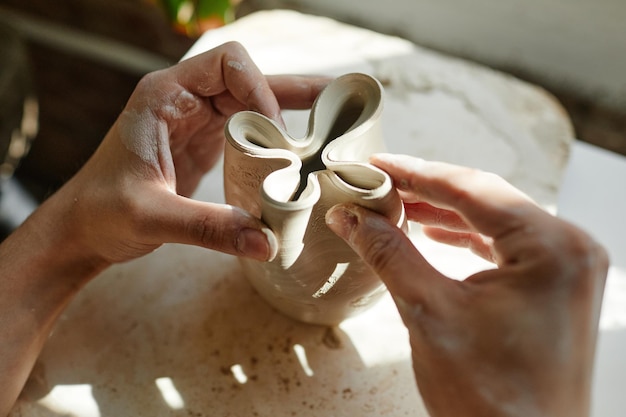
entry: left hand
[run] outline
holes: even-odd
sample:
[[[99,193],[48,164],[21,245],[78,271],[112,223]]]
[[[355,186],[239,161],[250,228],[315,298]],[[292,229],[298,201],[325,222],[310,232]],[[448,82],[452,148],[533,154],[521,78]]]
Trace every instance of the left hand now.
[[[286,76],[264,77],[240,44],[228,43],[167,69],[150,74],[142,79],[122,113],[87,164],[56,193],[49,198],[10,236],[0,244],[0,407],[0,416],[6,415],[17,397],[56,319],[82,286],[110,264],[130,260],[150,252],[165,242],[193,244],[234,254],[268,261],[275,253],[276,247],[271,244],[273,235],[262,222],[243,210],[225,205],[195,201],[189,198],[206,172],[212,167],[222,152],[224,123],[234,112],[245,109],[256,110],[281,123],[279,104],[289,108],[308,108],[327,82],[327,78]]]
[[[91,160],[61,192],[65,201],[73,202],[68,212],[70,224],[81,228],[78,232],[83,244],[108,263],[122,262],[146,254],[165,242],[187,243],[262,260],[272,258],[271,234],[260,221],[242,210],[224,205],[194,201],[189,198],[206,172],[213,167],[223,151],[225,121],[235,112],[246,109],[255,110],[282,124],[279,103],[288,108],[308,108],[329,80],[325,77],[283,76],[263,76],[239,43],[228,43],[167,69],[150,74],[141,80],[122,113]]]

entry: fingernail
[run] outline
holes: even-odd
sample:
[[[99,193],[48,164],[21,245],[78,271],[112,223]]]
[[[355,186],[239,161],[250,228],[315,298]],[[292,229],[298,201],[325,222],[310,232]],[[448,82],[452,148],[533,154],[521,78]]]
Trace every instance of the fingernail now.
[[[335,206],[328,210],[325,217],[327,226],[335,233],[342,238],[348,241],[353,230],[358,224],[358,218],[355,212],[350,207],[342,206]]]
[[[238,251],[243,255],[262,261],[271,261],[275,258],[278,251],[278,242],[272,231],[266,228],[260,229],[262,230],[247,228],[242,230],[237,237],[236,244]]]

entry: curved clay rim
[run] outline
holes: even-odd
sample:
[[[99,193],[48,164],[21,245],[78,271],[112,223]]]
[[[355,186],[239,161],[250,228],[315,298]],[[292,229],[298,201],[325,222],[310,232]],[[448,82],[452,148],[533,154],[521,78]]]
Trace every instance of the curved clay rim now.
[[[382,111],[382,87],[376,79],[366,74],[352,73],[335,78],[320,94],[311,109],[307,132],[303,138],[294,138],[274,121],[259,113],[248,111],[238,112],[228,120],[225,131],[228,142],[240,151],[257,158],[288,161],[288,166],[273,172],[266,177],[261,188],[262,197],[267,204],[285,210],[297,210],[314,205],[320,198],[319,182],[316,177],[323,172],[331,178],[335,186],[359,197],[371,198],[382,197],[392,189],[392,183],[387,174],[367,162],[367,155],[355,158],[359,154],[364,154],[364,144],[358,140],[380,119]],[[301,179],[293,188],[295,174]]]

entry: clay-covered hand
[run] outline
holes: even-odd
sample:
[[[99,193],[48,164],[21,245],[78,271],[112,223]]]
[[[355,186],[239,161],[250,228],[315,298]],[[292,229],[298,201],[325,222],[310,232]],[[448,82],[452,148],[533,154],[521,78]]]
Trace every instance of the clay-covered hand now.
[[[189,198],[205,173],[211,168],[222,153],[224,141],[223,131],[225,122],[233,113],[246,109],[258,111],[282,124],[280,108],[308,108],[329,80],[325,77],[285,76],[263,76],[242,46],[237,43],[228,43],[170,68],[147,75],[141,80],[118,119],[93,157],[62,192],[65,200],[74,202],[71,212],[72,223],[82,227],[83,244],[110,263],[128,260],[150,252],[164,242],[174,242],[198,245],[225,252],[265,260],[272,257],[275,250],[270,244],[273,237],[260,221],[242,210],[229,206],[195,201]]]
[[[589,411],[590,384],[601,302],[608,265],[606,252],[584,232],[544,211],[522,193],[496,175],[443,163],[428,162],[406,156],[375,155],[371,162],[389,173],[403,198],[409,219],[422,223],[426,234],[437,241],[469,248],[495,264],[495,268],[474,274],[461,281],[450,279],[432,267],[403,233],[381,216],[356,206],[336,206],[327,213],[328,226],[346,240],[379,275],[388,288],[409,331],[414,371],[420,392],[432,416],[587,416]]]
[[[308,108],[329,80],[324,77],[280,76],[264,77],[240,44],[228,43],[165,70],[150,74],[142,79],[122,113],[88,163],[56,193],[49,198],[10,236],[0,244],[0,401],[0,416],[6,415],[17,396],[56,319],[81,287],[109,265],[144,255],[166,242],[192,244],[267,261],[277,249],[271,245],[273,236],[260,221],[242,210],[224,205],[196,201],[188,197],[221,154],[224,141],[223,130],[226,119],[236,111],[247,109],[256,110],[281,123],[280,108]]]

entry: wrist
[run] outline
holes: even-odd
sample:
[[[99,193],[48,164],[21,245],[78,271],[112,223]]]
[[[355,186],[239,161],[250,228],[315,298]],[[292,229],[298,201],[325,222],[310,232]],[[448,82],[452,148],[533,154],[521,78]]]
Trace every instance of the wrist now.
[[[443,378],[436,377],[436,382],[430,378],[428,383],[419,378],[423,373],[415,370],[419,389],[430,416],[435,417],[461,416],[472,417],[489,416],[500,417],[536,416],[541,417],[588,417],[590,408],[590,387],[587,378],[562,378],[548,373],[542,376],[537,375],[533,382],[521,376],[521,373],[511,374],[503,370],[501,376],[497,371],[481,377],[477,375],[478,371],[472,376],[449,373],[442,373]],[[555,373],[567,374],[567,371],[554,369]]]
[[[109,263],[92,250],[85,235],[87,231],[74,207],[75,201],[71,194],[62,189],[47,200],[7,239],[0,253],[3,268],[8,268],[8,276],[13,275],[13,282],[22,288],[25,297],[34,299],[34,303],[41,304],[38,300],[47,299],[48,295],[63,298],[70,297],[92,278],[107,267]]]
[[[106,267],[107,263],[88,250],[83,245],[77,222],[73,222],[62,196],[55,195],[34,212],[18,229],[0,244],[0,342],[0,386],[4,387],[0,395],[0,415],[4,415],[16,399],[57,318],[81,287]]]

